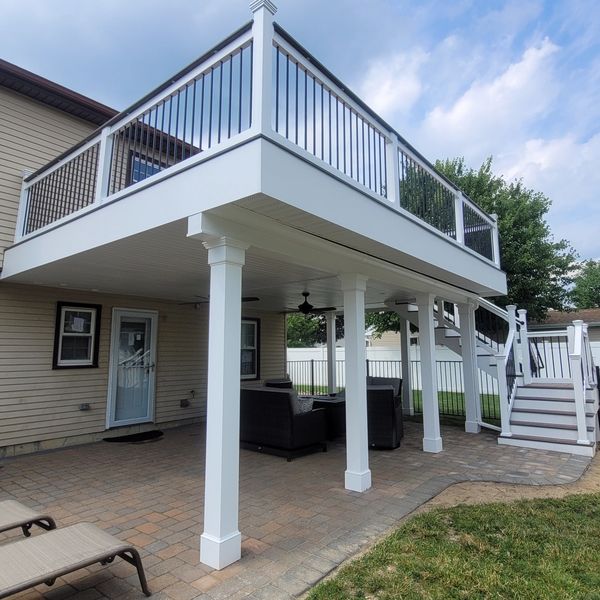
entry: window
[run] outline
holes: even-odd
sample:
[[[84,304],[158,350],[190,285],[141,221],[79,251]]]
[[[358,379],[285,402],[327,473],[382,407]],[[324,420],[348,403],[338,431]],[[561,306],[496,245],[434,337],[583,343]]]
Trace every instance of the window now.
[[[98,367],[98,352],[101,305],[77,304],[57,302],[57,311],[53,364],[53,368],[81,368]]]
[[[165,166],[156,161],[150,160],[142,155],[131,153],[130,176],[130,183],[133,184],[143,180],[161,171]]]
[[[259,319],[243,319],[241,327],[241,379],[259,379]]]

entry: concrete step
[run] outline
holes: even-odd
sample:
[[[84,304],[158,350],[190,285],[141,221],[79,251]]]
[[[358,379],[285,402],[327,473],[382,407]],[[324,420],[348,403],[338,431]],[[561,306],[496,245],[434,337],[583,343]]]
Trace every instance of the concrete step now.
[[[585,444],[581,444],[573,443],[568,440],[531,435],[514,435],[511,437],[499,437],[497,442],[501,445],[507,445],[519,447],[532,448],[560,452],[573,454],[590,457],[594,456],[596,448],[596,444],[592,442]]]
[[[566,440],[577,441],[577,429],[576,425],[552,423],[552,424],[539,423],[529,420],[513,420],[511,417],[511,431],[514,435],[523,436],[534,436]],[[594,431],[593,427],[587,427],[588,434]]]

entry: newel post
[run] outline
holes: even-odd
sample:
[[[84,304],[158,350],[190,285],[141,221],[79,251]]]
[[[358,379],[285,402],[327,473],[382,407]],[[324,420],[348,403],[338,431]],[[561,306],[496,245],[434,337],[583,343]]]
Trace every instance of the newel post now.
[[[98,163],[95,196],[94,202],[99,204],[109,193],[109,183],[111,167],[113,144],[110,127],[106,127],[102,129],[98,154]]]
[[[25,181],[33,172],[28,170],[23,170],[22,175],[23,178],[17,217],[15,232],[15,242],[17,242],[26,234],[25,230],[28,210],[29,190],[30,185]]]
[[[396,136],[392,133],[391,139],[387,144],[386,150],[387,170],[386,192],[388,201],[397,209],[401,208],[400,185],[400,179],[399,150],[399,144]]]
[[[252,103],[252,120],[251,127],[258,132],[264,133],[271,130],[272,108],[272,66],[273,58],[272,54],[274,31],[273,18],[277,10],[276,5],[269,0],[250,0],[250,8],[253,14],[253,24],[252,28],[253,40],[252,88],[253,92]]]
[[[497,266],[500,267],[500,246],[499,241],[498,222],[498,218],[497,214],[492,214],[490,215],[494,222],[492,229],[492,237],[493,259]]]
[[[574,320],[572,326],[567,327],[568,335],[569,358],[574,389],[575,407],[578,437],[577,443],[583,445],[589,445],[585,410],[586,398],[586,387],[584,383],[584,375],[582,369],[583,335],[583,320]]]
[[[517,312],[521,324],[520,331],[521,332],[520,339],[522,366],[524,385],[530,384],[532,380],[530,347],[528,334],[527,315],[527,310],[523,309],[519,309]]]
[[[464,245],[465,241],[464,228],[464,197],[462,192],[457,192],[454,197],[455,203],[455,217],[456,237],[456,241],[462,245]]]

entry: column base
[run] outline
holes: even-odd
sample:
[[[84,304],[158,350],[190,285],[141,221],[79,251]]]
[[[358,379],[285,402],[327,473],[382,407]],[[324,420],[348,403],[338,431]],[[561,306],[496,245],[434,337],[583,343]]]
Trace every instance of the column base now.
[[[200,547],[200,562],[217,570],[220,570],[237,561],[241,558],[241,533],[238,531],[222,539],[218,539],[204,532],[201,536]]]
[[[423,438],[423,452],[438,453],[443,450],[442,437],[436,438]]]
[[[361,473],[352,472],[347,470],[345,472],[345,489],[359,492],[363,492],[370,488],[372,484],[371,479],[371,471],[367,470]]]
[[[466,421],[465,424],[465,432],[470,433],[476,433],[474,434],[480,433],[481,429],[479,423],[472,421]]]

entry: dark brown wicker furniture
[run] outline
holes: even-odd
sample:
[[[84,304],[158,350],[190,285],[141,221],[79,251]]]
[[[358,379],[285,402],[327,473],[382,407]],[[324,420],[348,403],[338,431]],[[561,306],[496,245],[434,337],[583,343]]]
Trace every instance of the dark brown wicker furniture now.
[[[379,449],[394,449],[398,447],[403,436],[402,408],[400,395],[396,395],[393,386],[368,386],[367,393],[368,433],[369,447]]]
[[[287,457],[288,461],[295,457],[321,450],[326,451],[327,428],[325,410],[321,409],[312,410],[312,402],[298,401],[297,394],[294,390],[263,387],[249,387],[241,389],[240,408],[240,440],[243,448]]]

